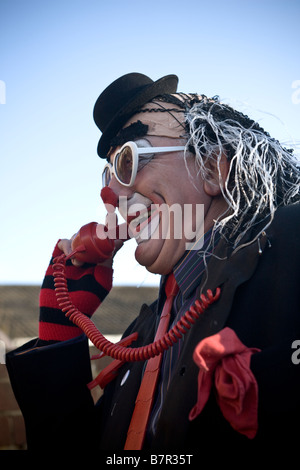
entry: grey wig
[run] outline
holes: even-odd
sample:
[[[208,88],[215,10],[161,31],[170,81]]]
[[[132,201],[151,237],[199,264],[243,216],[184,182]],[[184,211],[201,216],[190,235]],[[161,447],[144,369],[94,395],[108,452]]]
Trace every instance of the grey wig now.
[[[228,206],[226,213],[222,214],[215,223],[214,232],[218,231],[232,245],[233,251],[243,246],[243,237],[257,224],[264,220],[263,226],[256,235],[249,243],[253,243],[272,222],[275,212],[279,206],[295,203],[300,200],[300,168],[299,163],[292,150],[284,148],[278,141],[274,139],[255,122],[247,116],[220,102],[218,97],[208,98],[204,96],[179,94],[164,96],[162,101],[171,101],[184,109],[187,138],[187,147],[189,151],[195,154],[197,169],[203,178],[209,177],[208,160],[212,159],[219,166],[221,157],[224,153],[230,163],[229,171],[225,185],[221,185],[223,194]]]

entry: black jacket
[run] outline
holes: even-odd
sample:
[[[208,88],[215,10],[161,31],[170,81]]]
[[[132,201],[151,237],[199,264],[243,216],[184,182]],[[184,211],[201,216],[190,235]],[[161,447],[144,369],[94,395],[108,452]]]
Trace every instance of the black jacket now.
[[[145,446],[152,452],[187,451],[202,452],[225,444],[228,452],[234,452],[238,445],[252,450],[258,446],[279,445],[284,441],[290,450],[299,438],[300,410],[300,364],[292,362],[293,342],[300,339],[300,315],[299,262],[300,204],[277,210],[273,224],[261,238],[232,255],[227,245],[222,241],[218,245],[215,257],[210,258],[208,269],[208,280],[204,277],[198,291],[221,287],[221,298],[208,309],[186,335],[180,357],[176,365],[163,407],[155,438]],[[99,403],[95,407],[86,386],[91,379],[90,362],[86,338],[82,336],[78,339],[36,349],[34,341],[9,354],[7,358],[7,366],[15,394],[25,419],[29,448],[66,447],[79,445],[109,451],[122,450],[141,379],[144,363],[139,362],[123,364],[116,379],[107,385]],[[246,346],[261,349],[251,358],[251,369],[258,383],[259,397],[258,420],[259,426],[257,435],[252,441],[233,430],[223,416],[212,393],[202,413],[193,421],[189,421],[188,416],[197,399],[197,381],[198,369],[192,359],[193,350],[200,340],[221,330],[228,325]],[[156,302],[150,307],[143,305],[140,314],[124,335],[137,331],[139,335],[134,347],[151,343],[155,334]],[[122,378],[129,369],[128,379],[122,384]]]

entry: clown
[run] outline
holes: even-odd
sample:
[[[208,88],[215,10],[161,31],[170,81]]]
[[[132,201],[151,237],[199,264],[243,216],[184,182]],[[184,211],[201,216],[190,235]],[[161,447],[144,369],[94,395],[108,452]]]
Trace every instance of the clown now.
[[[249,451],[295,438],[300,414],[299,398],[300,388],[299,371],[291,359],[292,345],[300,336],[299,295],[299,250],[298,235],[300,227],[299,164],[291,151],[282,146],[250,118],[221,102],[218,98],[177,92],[177,76],[170,75],[154,81],[142,74],[131,73],[117,79],[102,92],[95,104],[94,119],[102,134],[98,146],[98,155],[107,160],[103,173],[103,185],[111,191],[121,214],[137,228],[135,257],[148,271],[162,275],[158,299],[151,306],[143,305],[135,321],[124,331],[123,340],[136,334],[130,348],[143,347],[162,337],[162,332],[172,328],[197,304],[201,312],[186,333],[150,360],[118,361],[101,376],[106,378],[103,395],[95,406],[86,386],[91,380],[87,338],[79,328],[62,315],[55,299],[52,259],[41,290],[39,338],[8,354],[7,364],[14,390],[25,418],[29,447],[34,449],[85,446],[106,451],[131,450],[170,451],[212,449],[225,444],[228,449],[244,445]],[[75,256],[68,262],[67,275],[77,307],[90,317],[111,289],[113,254],[106,262],[91,266],[79,263]],[[64,253],[69,256],[74,247],[75,238],[59,240],[52,258]],[[183,216],[175,224],[170,214],[175,206]],[[200,224],[195,210],[200,204],[203,216]],[[187,207],[192,208],[189,219],[184,217]],[[115,242],[116,251],[122,248],[122,243]]]

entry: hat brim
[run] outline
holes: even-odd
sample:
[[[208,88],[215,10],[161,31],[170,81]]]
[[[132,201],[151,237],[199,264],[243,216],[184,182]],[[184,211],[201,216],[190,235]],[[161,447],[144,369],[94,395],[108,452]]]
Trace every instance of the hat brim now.
[[[176,75],[167,75],[148,85],[139,93],[138,93],[123,106],[114,117],[107,126],[98,143],[97,152],[100,158],[107,158],[107,154],[110,148],[110,141],[124,125],[129,118],[139,109],[145,104],[154,98],[165,93],[170,94],[177,92],[178,78]]]

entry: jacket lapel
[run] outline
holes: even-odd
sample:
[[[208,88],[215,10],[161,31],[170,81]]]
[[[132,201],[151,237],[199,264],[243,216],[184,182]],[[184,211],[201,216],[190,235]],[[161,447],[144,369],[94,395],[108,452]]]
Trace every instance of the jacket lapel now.
[[[242,284],[251,278],[255,271],[260,258],[267,244],[267,237],[265,234],[260,237],[259,245],[257,241],[245,246],[235,253],[228,254],[226,258],[223,257],[229,252],[228,247],[225,241],[221,240],[216,249],[214,256],[211,257],[207,267],[207,273],[204,273],[202,281],[197,291],[197,298],[199,299],[201,294],[205,295],[207,290],[210,289],[214,292],[220,286],[221,292],[219,299],[204,312],[197,321],[200,325],[192,327],[186,336],[184,341],[184,345],[188,350],[193,351],[195,347],[201,339],[215,334],[223,328],[230,313],[236,289]]]

